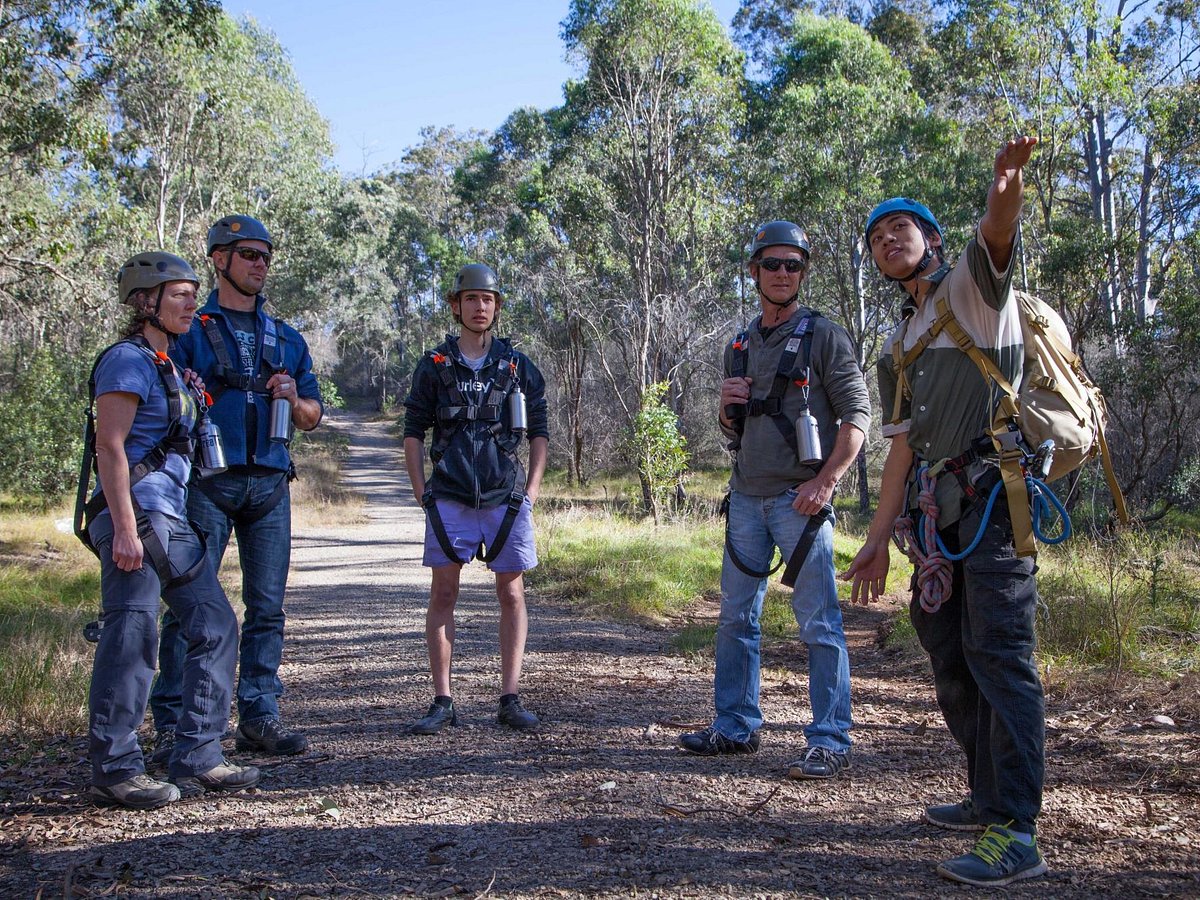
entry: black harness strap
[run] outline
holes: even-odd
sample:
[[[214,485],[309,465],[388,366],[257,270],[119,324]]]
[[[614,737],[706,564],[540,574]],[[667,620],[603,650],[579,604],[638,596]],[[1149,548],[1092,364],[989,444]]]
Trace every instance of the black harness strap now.
[[[785,587],[794,588],[797,577],[810,552],[816,537],[823,525],[833,520],[833,507],[827,504],[816,514],[810,517],[789,559],[781,581]]]
[[[758,579],[771,576],[783,565],[784,561],[781,556],[774,566],[764,571],[758,571],[749,567],[734,550],[729,532],[728,521],[730,501],[730,494],[726,493],[720,507],[720,514],[726,518],[725,541],[725,549],[730,559],[737,569],[750,577]]]
[[[770,416],[786,442],[795,452],[796,440],[794,425],[783,416],[783,397],[794,376],[796,362],[803,350],[803,385],[807,387],[811,362],[811,350],[815,326],[812,320],[821,314],[811,310],[797,322],[781,356],[767,397],[751,399],[747,405],[745,416]],[[733,339],[730,370],[730,377],[745,377],[748,367],[748,332],[741,332]],[[738,445],[744,425],[744,418],[740,417],[732,421],[738,433]]]
[[[252,512],[242,512],[240,508],[234,506],[218,493],[210,481],[204,480],[195,480],[190,483],[189,490],[198,490],[228,518],[244,526],[254,524],[273,510],[282,500],[289,488],[289,484],[295,477],[294,466],[289,468],[287,476],[280,479],[276,487],[265,503]]]
[[[431,490],[427,489],[422,498],[422,505],[425,509],[435,536],[443,552],[447,558],[461,565],[465,565],[469,560],[463,560],[458,557],[450,541]]]
[[[482,542],[478,549],[475,558],[486,563],[491,563],[497,558],[507,540],[512,528],[524,502],[525,494],[519,491],[513,491],[510,495],[504,517],[499,528],[485,554]]]
[[[262,394],[269,394],[266,384],[281,366],[281,342],[276,340],[276,360],[274,364],[267,362],[264,353],[260,363],[259,373],[253,377],[247,376],[241,366],[235,366],[227,343],[216,319],[208,315],[201,315],[200,320],[205,335],[217,360],[217,366],[214,373],[215,383],[210,386],[215,400],[227,389],[231,389]],[[273,335],[278,330],[274,322],[267,317],[270,323],[269,329]]]

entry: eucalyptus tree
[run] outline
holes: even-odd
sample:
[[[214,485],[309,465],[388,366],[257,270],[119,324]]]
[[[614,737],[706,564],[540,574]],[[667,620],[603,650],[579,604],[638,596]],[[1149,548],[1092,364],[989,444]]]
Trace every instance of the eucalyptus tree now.
[[[670,382],[668,401],[678,413],[687,407],[689,379],[716,355],[713,345],[729,286],[723,280],[729,241],[737,239],[728,193],[734,129],[741,121],[741,57],[708,6],[682,0],[575,0],[561,30],[570,55],[583,69],[583,78],[567,87],[564,111],[564,146],[554,172],[561,195],[561,227],[593,290],[584,321],[593,331],[597,362],[612,386],[611,396],[629,425],[640,408],[643,391],[660,380]]]

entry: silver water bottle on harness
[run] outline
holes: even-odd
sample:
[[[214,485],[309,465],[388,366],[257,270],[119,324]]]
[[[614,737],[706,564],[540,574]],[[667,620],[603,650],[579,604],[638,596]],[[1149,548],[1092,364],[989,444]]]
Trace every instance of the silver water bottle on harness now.
[[[272,399],[270,409],[270,441],[277,443],[290,443],[292,430],[292,404],[290,400],[281,397]],[[286,369],[277,369],[275,374],[286,374]]]
[[[512,361],[510,365],[510,370],[513,381],[513,389],[507,398],[509,423],[511,430],[518,432],[525,432],[528,426],[526,401],[518,380],[516,362]]]
[[[795,429],[797,445],[797,456],[801,465],[814,467],[819,465],[823,459],[818,422],[806,405],[801,411],[795,422]]]
[[[797,382],[802,390],[802,407],[795,423],[796,447],[798,460],[801,465],[813,467],[819,466],[823,459],[819,428],[816,418],[811,414],[809,406],[809,372],[806,368],[803,381]]]
[[[227,462],[220,430],[208,415],[208,409],[211,405],[209,394],[193,388],[196,395],[198,408],[197,443],[201,479],[227,470]]]

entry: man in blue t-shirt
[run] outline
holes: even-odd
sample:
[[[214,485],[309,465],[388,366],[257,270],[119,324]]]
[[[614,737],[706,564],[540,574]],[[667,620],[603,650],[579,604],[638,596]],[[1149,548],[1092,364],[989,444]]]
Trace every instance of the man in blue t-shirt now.
[[[323,406],[308,347],[300,333],[265,312],[262,292],[272,259],[274,242],[261,221],[234,214],[218,220],[208,232],[208,251],[216,271],[217,285],[188,333],[181,337],[171,355],[178,365],[196,370],[215,399],[209,415],[221,430],[229,469],[192,483],[188,498],[188,515],[203,530],[214,566],[218,570],[231,533],[236,533],[243,580],[244,621],[241,635],[237,699],[239,718],[236,740],[237,748],[282,756],[303,752],[309,743],[303,734],[282,724],[277,700],[284,690],[278,674],[282,656],[285,617],[283,603],[290,559],[291,528],[289,478],[295,477],[287,442],[271,438],[272,401],[287,400],[290,406],[290,429],[313,430],[323,417]],[[163,620],[159,677],[150,698],[158,736],[152,764],[169,757],[179,706],[181,665],[185,650],[174,618],[168,611]]]

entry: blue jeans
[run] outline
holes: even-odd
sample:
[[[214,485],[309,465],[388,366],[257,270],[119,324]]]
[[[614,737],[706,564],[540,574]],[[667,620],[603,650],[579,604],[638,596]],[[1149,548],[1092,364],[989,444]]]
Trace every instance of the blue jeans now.
[[[909,613],[922,646],[930,656],[937,699],[951,734],[966,754],[968,786],[982,822],[1002,825],[1012,821],[1018,831],[1034,832],[1041,805],[1044,776],[1044,696],[1034,656],[1037,597],[1034,560],[1016,557],[1007,502],[998,502],[978,547],[963,561],[954,563],[951,595],[936,613],[925,613],[914,596]],[[970,507],[960,520],[940,533],[945,544],[954,553],[971,542],[980,524],[980,512]]]
[[[169,766],[172,778],[201,774],[220,764],[222,757],[220,742],[228,721],[237,649],[237,620],[210,564],[205,564],[193,580],[164,590],[158,573],[146,556],[142,568],[129,573],[118,568],[112,559],[112,517],[102,514],[89,530],[101,562],[102,628],[94,662],[89,695],[89,749],[94,785],[108,787],[146,771],[136,733],[143,720],[157,653],[157,623],[160,595],[177,620],[183,649],[181,661],[181,697],[176,730],[177,740]],[[200,540],[187,523],[156,512],[147,513],[167,553],[174,577],[188,571],[201,556]]]
[[[271,511],[251,522],[287,474],[253,475],[226,472],[206,479],[206,489],[214,492],[234,514],[230,516],[193,484],[188,491],[188,515],[205,536],[214,571],[218,571],[232,531],[236,534],[243,582],[242,597],[245,609],[240,644],[240,664],[236,690],[239,719],[246,722],[279,715],[278,698],[284,691],[278,673],[282,655],[285,620],[283,603],[290,561],[291,526],[289,489]],[[163,616],[160,649],[160,671],[150,698],[156,729],[175,728],[180,710],[181,664],[183,649],[177,619],[170,610]]]
[[[792,602],[801,640],[807,645],[809,660],[809,696],[814,719],[804,730],[808,744],[842,752],[850,747],[851,714],[849,661],[838,600],[833,559],[833,523],[823,524],[796,581]],[[730,739],[745,740],[764,723],[759,705],[761,642],[760,616],[768,579],[749,576],[736,567],[726,551],[721,574],[722,600],[716,639],[714,692],[717,730]],[[755,497],[732,491],[728,519],[729,539],[737,555],[747,567],[759,572],[768,569],[776,545],[787,560],[798,542],[809,518],[793,510],[794,490],[772,497]]]

